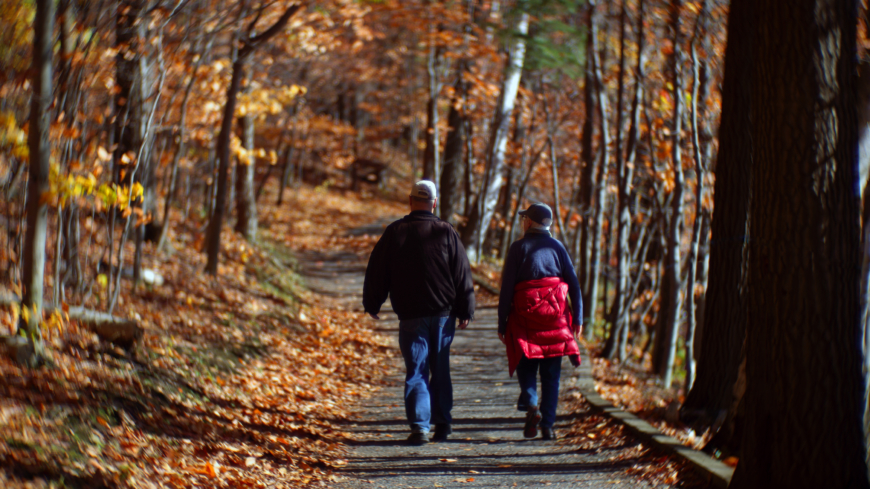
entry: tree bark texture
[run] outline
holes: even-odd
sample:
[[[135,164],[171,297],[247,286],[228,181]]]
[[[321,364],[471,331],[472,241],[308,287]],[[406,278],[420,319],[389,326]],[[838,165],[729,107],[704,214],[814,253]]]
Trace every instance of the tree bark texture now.
[[[242,145],[247,153],[247,158],[238,158],[236,177],[236,207],[237,219],[235,227],[236,232],[240,233],[249,243],[257,240],[257,232],[258,220],[255,191],[254,179],[256,171],[256,158],[254,154],[255,138],[255,123],[253,115],[247,113],[240,118],[242,138]],[[253,72],[249,62],[246,71],[247,85],[245,89],[249,91]]]
[[[662,282],[661,308],[656,327],[656,343],[653,355],[653,371],[662,378],[664,387],[670,387],[672,381],[674,360],[676,355],[676,342],[678,334],[681,304],[680,298],[681,256],[680,251],[683,207],[684,179],[681,154],[682,110],[683,93],[681,69],[682,62],[680,15],[682,8],[682,0],[673,0],[670,5],[671,13],[670,24],[673,34],[673,53],[671,57],[671,78],[673,85],[673,97],[674,109],[672,127],[673,139],[672,152],[672,161],[674,180],[670,198],[670,210],[667,225],[667,244],[665,252],[665,269]]]
[[[49,118],[52,95],[52,75],[54,8],[54,0],[37,0],[34,24],[34,46],[32,67],[33,79],[33,93],[31,99],[30,128],[28,135],[30,162],[27,190],[27,224],[23,254],[23,275],[22,280],[23,292],[22,305],[30,310],[29,322],[22,322],[22,326],[29,337],[36,340],[40,338],[39,324],[42,312],[47,224],[47,205],[41,196],[49,191],[50,146],[49,141]]]
[[[526,48],[525,37],[528,33],[529,14],[522,12],[515,28],[515,36],[510,47],[501,93],[493,123],[488,150],[488,159],[481,190],[476,198],[466,225],[462,229],[461,236],[470,260],[476,263],[482,252],[482,243],[493,217],[503,182],[504,164],[511,117],[516,99],[522,73]]]
[[[820,0],[795,3],[781,0],[756,3],[756,38],[752,97],[753,153],[748,316],[746,346],[746,422],[740,459],[731,486],[743,488],[869,488],[862,435],[863,385],[859,322],[860,223],[857,179],[856,42],[856,3],[844,0]]]
[[[460,65],[457,75],[457,79],[454,85],[454,94],[448,117],[448,128],[445,142],[443,167],[441,172],[439,205],[441,218],[450,222],[455,225],[456,221],[453,216],[460,213],[459,200],[463,167],[464,106],[463,108],[467,84],[462,78],[468,64],[463,61]]]
[[[594,66],[592,62],[595,51],[593,41],[597,35],[597,20],[594,1],[589,1],[586,7],[586,26],[588,34],[586,40],[584,78],[584,104],[585,110],[581,140],[581,167],[577,207],[577,212],[580,217],[578,228],[579,237],[575,239],[576,247],[574,257],[584,301],[584,314],[583,323],[587,325],[584,329],[585,339],[590,342],[593,333],[592,322],[594,315],[594,308],[590,307],[589,298],[589,265],[591,250],[591,234],[593,183],[595,176],[595,156],[593,150],[595,113],[596,109]]]
[[[631,190],[639,127],[640,102],[643,98],[644,60],[644,2],[641,0],[639,5],[637,38],[637,64],[635,72],[635,90],[632,105],[630,127],[627,138],[627,153],[624,158],[622,152],[621,119],[625,71],[625,32],[627,21],[627,7],[623,1],[620,19],[621,30],[620,43],[620,77],[618,91],[616,162],[617,167],[618,217],[616,246],[617,260],[617,274],[615,296],[615,317],[602,355],[609,359],[616,357],[620,362],[625,361],[631,300],[630,287],[631,249],[629,239],[632,218],[631,205]]]
[[[746,329],[746,248],[752,160],[751,103],[753,48],[753,0],[733,0],[729,12],[722,95],[722,108],[719,130],[719,147],[715,171],[716,177],[713,189],[715,206],[712,214],[709,259],[709,276],[705,299],[704,331],[697,363],[697,377],[682,409],[683,417],[703,415],[710,422],[731,405],[733,386],[736,379],[740,352]]]
[[[208,258],[205,271],[210,274],[216,275],[220,251],[220,237],[226,205],[227,185],[230,156],[230,141],[238,92],[241,86],[244,68],[244,62],[238,58],[233,62],[231,80],[227,90],[226,99],[221,127],[217,140],[217,158],[219,159],[215,198],[207,230],[206,246]]]
[[[607,205],[607,189],[610,136],[607,112],[607,96],[602,73],[602,62],[599,52],[597,34],[597,29],[592,38],[592,57],[597,105],[599,113],[599,133],[601,140],[599,146],[596,180],[593,184],[595,198],[588,235],[589,261],[586,297],[584,297],[584,310],[589,309],[587,327],[591,329],[594,322],[595,312],[598,306],[601,263],[604,215]]]
[[[706,28],[703,24],[703,18],[706,14],[707,4],[704,2],[698,15],[695,37],[691,46],[691,51],[693,82],[691,105],[691,128],[693,152],[695,167],[695,213],[689,253],[687,258],[686,301],[686,346],[685,364],[686,368],[685,389],[689,391],[694,381],[696,370],[695,338],[696,328],[696,305],[695,292],[698,274],[701,234],[705,211],[703,205],[705,170],[705,161],[702,154],[700,131],[703,123],[704,105],[706,101],[708,81],[706,63],[699,60],[696,43],[699,35],[706,36]]]

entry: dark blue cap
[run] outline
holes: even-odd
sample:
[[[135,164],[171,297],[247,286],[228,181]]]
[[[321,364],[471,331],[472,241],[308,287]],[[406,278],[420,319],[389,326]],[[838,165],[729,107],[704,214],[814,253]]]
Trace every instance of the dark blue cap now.
[[[519,212],[519,214],[527,217],[536,223],[546,226],[550,226],[552,223],[552,218],[553,214],[551,208],[547,205],[543,203],[534,203],[525,210]]]

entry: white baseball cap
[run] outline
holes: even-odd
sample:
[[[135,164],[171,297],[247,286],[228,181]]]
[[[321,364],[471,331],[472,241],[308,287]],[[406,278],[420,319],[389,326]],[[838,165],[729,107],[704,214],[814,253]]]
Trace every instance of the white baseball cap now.
[[[430,180],[420,180],[413,185],[410,196],[428,200],[435,200],[437,197],[436,185]]]

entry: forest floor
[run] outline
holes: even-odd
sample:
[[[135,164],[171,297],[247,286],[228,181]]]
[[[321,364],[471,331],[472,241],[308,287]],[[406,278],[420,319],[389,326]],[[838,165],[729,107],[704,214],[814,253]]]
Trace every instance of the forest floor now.
[[[226,230],[219,276],[204,275],[203,228],[192,225],[173,231],[174,252],[168,256],[148,252],[145,266],[161,272],[164,285],[132,291],[126,282],[116,314],[137,319],[146,331],[142,340],[129,352],[103,342],[74,322],[56,320],[45,334],[51,355],[48,366],[30,371],[0,358],[0,487],[270,487],[331,486],[348,478],[349,450],[360,441],[353,429],[362,407],[383,402],[386,394],[401,401],[394,388],[396,369],[392,332],[378,330],[356,307],[361,265],[381,233],[347,233],[364,224],[405,214],[403,204],[347,192],[303,187],[293,191],[282,208],[261,205],[259,245],[251,246]],[[632,441],[617,423],[587,412],[579,395],[571,393],[562,403],[566,413],[584,413],[566,418],[560,452],[607,454],[602,460],[618,468],[617,473],[644,486],[663,484],[700,488],[687,467]],[[352,268],[316,274],[328,260],[326,255],[356,260]],[[14,322],[16,311],[4,310],[0,322]],[[356,282],[337,275],[345,270],[356,275]],[[496,300],[480,290],[482,305]]]

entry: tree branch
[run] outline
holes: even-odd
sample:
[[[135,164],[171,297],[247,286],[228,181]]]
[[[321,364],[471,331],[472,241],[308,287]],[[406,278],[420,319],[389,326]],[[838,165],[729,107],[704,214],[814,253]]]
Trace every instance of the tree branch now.
[[[244,45],[239,51],[238,56],[241,58],[248,56],[257,48],[259,44],[269,39],[284,29],[290,18],[301,8],[301,4],[294,4],[288,8],[276,22],[264,32],[249,39],[244,41]]]

